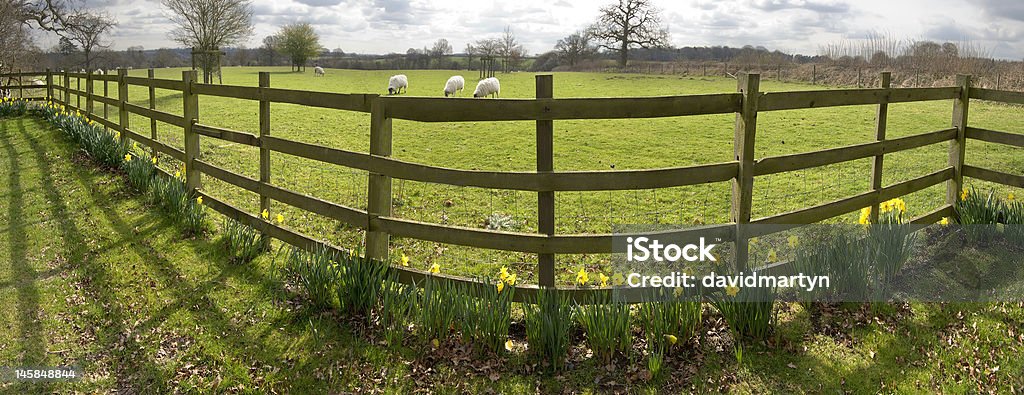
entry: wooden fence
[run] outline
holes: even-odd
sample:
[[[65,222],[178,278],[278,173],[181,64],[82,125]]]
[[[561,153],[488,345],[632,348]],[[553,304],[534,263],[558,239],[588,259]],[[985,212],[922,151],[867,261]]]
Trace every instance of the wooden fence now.
[[[814,223],[871,206],[876,216],[880,202],[946,183],[946,203],[911,221],[922,225],[957,215],[953,209],[965,176],[1016,187],[1024,187],[1024,177],[963,164],[966,138],[1024,148],[1024,135],[969,127],[967,121],[970,98],[1024,105],[1024,93],[972,88],[970,76],[958,76],[956,86],[932,88],[889,88],[890,73],[881,73],[879,88],[761,93],[758,74],[739,74],[737,93],[655,97],[553,99],[552,75],[536,75],[536,99],[477,99],[410,97],[384,97],[373,94],[344,94],[271,88],[269,74],[260,72],[259,87],[199,84],[194,71],[183,71],[181,80],[154,79],[150,69],[148,78],[128,76],[125,69],[115,75],[24,73],[46,78],[47,96],[58,103],[81,110],[96,122],[158,152],[186,163],[186,187],[196,191],[210,208],[284,242],[304,249],[319,245],[342,250],[232,206],[203,189],[202,174],[258,194],[262,211],[275,201],[339,221],[366,231],[366,255],[387,262],[390,236],[466,246],[537,254],[539,286],[555,286],[556,254],[612,253],[612,234],[555,234],[555,192],[649,189],[732,181],[731,217],[733,222],[643,235],[651,237],[684,237],[699,236],[735,242],[738,267],[746,267],[748,239],[759,235],[746,224],[774,224],[783,228]],[[556,171],[553,166],[553,122],[558,120],[648,118],[735,113],[734,159],[726,162],[658,169],[614,171]],[[536,172],[504,172],[452,169],[392,159],[392,119],[430,122],[499,121],[536,121]],[[429,183],[537,192],[538,232],[506,232],[421,222],[392,216],[392,182],[395,178]],[[854,105],[877,105],[875,141],[825,150],[760,158],[754,158],[758,112]],[[871,189],[850,197],[763,218],[750,217],[755,178],[872,157]],[[286,103],[371,114],[369,152],[355,152],[273,137],[269,103]],[[272,152],[368,171],[367,210],[349,207],[277,186],[271,180],[270,161]],[[888,103],[951,100],[953,109],[951,128],[892,139],[886,137]],[[885,155],[940,143],[949,144],[948,166],[923,176],[890,185],[881,185]],[[198,98],[205,95],[259,101],[259,130],[255,133],[224,129],[201,123]],[[214,138],[259,148],[259,179],[243,176],[206,162],[199,154],[199,138]],[[182,117],[155,109],[155,88],[182,93]],[[184,150],[157,140],[156,121],[183,128]],[[128,86],[148,87],[149,106],[128,103]],[[117,100],[94,94],[92,81],[117,84]],[[397,266],[402,281],[411,283],[424,279],[426,272]],[[129,113],[150,119],[148,135],[129,123]],[[516,300],[530,300],[538,285],[517,285]],[[646,290],[630,287],[622,291],[626,299],[637,300]],[[440,275],[475,287],[482,284],[462,277]],[[568,287],[577,299],[594,290]],[[116,121],[104,116],[109,105],[118,112]],[[95,101],[103,105],[103,114],[96,112]]]

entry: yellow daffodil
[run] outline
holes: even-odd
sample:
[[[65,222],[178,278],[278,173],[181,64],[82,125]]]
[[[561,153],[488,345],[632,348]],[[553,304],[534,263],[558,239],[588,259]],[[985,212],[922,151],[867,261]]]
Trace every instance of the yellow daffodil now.
[[[773,263],[778,261],[777,253],[775,249],[771,249],[768,254],[768,262]]]
[[[196,199],[197,204],[202,205],[203,203],[203,198],[202,196],[198,196]]]
[[[792,235],[787,239],[789,247],[793,248],[797,247],[799,244],[799,237],[796,235]]]
[[[865,226],[870,224],[870,220],[871,208],[869,207],[865,207],[860,211],[860,215],[858,223]]]
[[[505,283],[502,281],[498,281],[496,284],[496,288],[498,293],[502,292],[505,287]]]
[[[670,334],[666,334],[665,336],[668,341],[671,345],[675,345],[678,341],[678,338],[675,336]]]
[[[1010,192],[1009,194],[1008,192],[1007,199],[1009,201],[1013,201],[1015,200],[1015,196],[1014,193]]]
[[[403,253],[400,260],[401,264],[401,266],[406,267],[410,266],[409,265],[409,257]],[[354,249],[353,252],[354,254]]]
[[[581,268],[577,274],[576,278],[576,282],[580,285],[585,285],[589,282],[589,278],[588,274],[585,269],[586,268]]]
[[[505,342],[505,349],[510,352],[513,350],[514,344],[512,340],[510,339]]]
[[[947,217],[943,217],[939,222],[940,225],[944,226],[948,226],[949,224],[949,218]]]
[[[279,214],[277,214],[276,217],[276,221],[278,224],[282,224],[284,222],[284,218],[283,215]]]
[[[269,212],[267,209],[263,209],[261,213],[261,217],[265,220],[268,220],[269,218]]]
[[[124,158],[125,161],[131,161],[132,159],[132,158],[131,154],[126,154]]]
[[[608,285],[608,281],[610,278],[604,274],[599,272],[598,277],[600,284],[601,287],[607,287]]]
[[[727,295],[734,297],[738,294],[739,290],[739,288],[735,286],[730,286],[725,288]]]
[[[612,277],[612,285],[615,286],[620,286],[625,284],[625,280],[624,276],[620,273],[614,273]]]
[[[964,188],[961,193],[960,196],[961,201],[965,201],[969,195],[968,189]]]
[[[515,284],[517,280],[517,275],[514,273],[513,273],[509,275],[505,281],[508,285],[515,285]]]
[[[155,156],[151,158],[151,162],[154,166],[155,165],[157,164],[157,156],[156,158]]]
[[[503,281],[506,280],[509,275],[509,273],[507,267],[503,266],[501,268],[499,272],[499,279]]]
[[[181,172],[180,170],[175,172],[175,178],[181,178]]]
[[[430,267],[429,272],[433,274],[439,274],[440,270],[440,265],[436,263],[435,263]]]

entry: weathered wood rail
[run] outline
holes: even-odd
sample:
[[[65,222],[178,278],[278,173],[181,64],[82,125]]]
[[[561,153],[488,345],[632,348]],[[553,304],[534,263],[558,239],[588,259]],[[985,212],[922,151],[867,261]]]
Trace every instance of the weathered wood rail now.
[[[304,249],[319,246],[341,249],[232,206],[202,187],[202,174],[258,194],[262,211],[275,201],[339,221],[366,231],[366,253],[372,258],[388,261],[389,237],[394,236],[465,246],[538,254],[538,285],[518,285],[517,300],[528,300],[540,286],[554,286],[556,254],[612,253],[612,241],[614,234],[555,234],[554,192],[648,189],[722,182],[732,182],[732,223],[643,234],[652,237],[710,237],[735,242],[739,265],[746,265],[747,238],[761,236],[741,225],[762,224],[793,226],[818,222],[868,207],[877,207],[880,202],[946,183],[948,201],[911,222],[925,225],[956,214],[953,207],[965,176],[1016,187],[1024,187],[1024,177],[963,164],[966,139],[1024,147],[1024,135],[976,128],[966,125],[969,99],[1024,104],[1023,93],[971,88],[969,76],[958,76],[957,86],[933,88],[889,88],[889,73],[882,73],[880,88],[766,93],[759,92],[759,74],[740,74],[737,93],[635,98],[553,98],[551,75],[537,75],[537,98],[484,100],[416,97],[383,97],[373,94],[344,94],[270,88],[270,73],[260,73],[259,87],[198,84],[194,71],[184,71],[181,80],[154,79],[151,69],[147,78],[127,76],[125,69],[114,75],[70,73],[20,73],[15,76],[45,77],[47,86],[24,86],[47,91],[45,98],[84,112],[89,118],[132,140],[186,164],[186,184],[200,194],[210,208],[284,242]],[[556,171],[553,166],[552,121],[571,119],[611,119],[668,117],[736,113],[734,161],[659,169],[612,171]],[[536,121],[537,172],[502,172],[453,169],[391,159],[392,119],[434,122],[491,121]],[[537,192],[538,199],[538,228],[536,232],[508,232],[426,223],[392,216],[392,178],[450,185]],[[761,158],[754,158],[758,112],[855,105],[877,105],[875,141],[824,150]],[[873,157],[871,189],[850,197],[763,218],[751,218],[751,203],[756,177],[823,166]],[[314,145],[271,136],[270,103],[286,103],[370,114],[370,151],[364,153]],[[273,152],[368,171],[367,210],[350,207],[281,187],[271,182],[270,161]],[[888,104],[892,103],[949,100],[953,103],[951,128],[892,139],[885,138]],[[881,177],[885,155],[944,142],[951,144],[948,166],[908,181],[882,186]],[[259,101],[259,130],[253,133],[210,126],[199,122],[198,97],[204,95]],[[199,138],[219,139],[260,149],[259,179],[240,175],[204,161],[199,153]],[[155,109],[155,89],[178,91],[183,95],[181,116]],[[185,142],[183,150],[157,141],[157,121],[182,128]],[[148,87],[148,107],[128,103],[128,86]],[[117,99],[93,92],[93,81],[117,84]],[[150,119],[148,137],[128,123],[130,113]],[[423,279],[426,272],[398,267],[401,280],[412,283]],[[94,102],[117,108],[118,120],[112,120],[95,111]],[[644,289],[625,289],[624,296],[637,301]],[[462,277],[440,276],[480,287],[477,282]],[[594,290],[569,287],[577,298]]]

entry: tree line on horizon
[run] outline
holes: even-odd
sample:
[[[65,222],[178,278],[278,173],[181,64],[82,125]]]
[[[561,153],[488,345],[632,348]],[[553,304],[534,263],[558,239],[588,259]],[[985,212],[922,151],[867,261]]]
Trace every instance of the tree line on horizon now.
[[[669,34],[661,19],[661,11],[648,0],[615,0],[600,9],[599,15],[593,24],[559,39],[549,51],[531,57],[508,25],[500,35],[471,41],[457,54],[448,39],[439,38],[429,47],[407,49],[406,53],[366,54],[346,53],[341,48],[329,49],[321,45],[319,35],[310,23],[297,22],[282,26],[278,32],[264,38],[259,48],[248,48],[241,44],[251,39],[253,33],[251,0],[162,0],[162,5],[170,11],[170,20],[176,27],[167,36],[185,48],[146,50],[140,46],[132,46],[122,51],[112,51],[106,36],[118,23],[105,14],[74,7],[73,0],[0,0],[0,45],[0,72],[10,72],[20,65],[45,64],[54,69],[137,67],[180,67],[194,64],[207,75],[219,72],[219,66],[291,66],[293,70],[302,70],[311,63],[334,68],[369,69],[474,69],[484,66],[483,59],[493,59],[495,70],[506,72],[518,70],[542,71],[571,70],[580,65],[610,64],[623,69],[630,60],[650,62],[729,62],[752,65],[783,65],[825,62],[854,67],[905,67],[925,70],[966,72],[981,63],[994,64],[988,51],[976,44],[897,39],[875,33],[862,40],[847,40],[823,45],[815,56],[791,54],[758,46],[731,47],[727,46],[673,47],[669,44]],[[45,52],[34,47],[29,29],[37,29],[57,34],[59,43]],[[206,50],[212,55],[191,56],[191,48]]]

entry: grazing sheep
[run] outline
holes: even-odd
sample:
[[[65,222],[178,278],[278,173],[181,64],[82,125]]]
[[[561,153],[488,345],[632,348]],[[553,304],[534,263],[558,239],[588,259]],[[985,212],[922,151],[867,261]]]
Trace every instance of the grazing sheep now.
[[[105,74],[103,69],[97,69],[95,73],[95,74],[99,75],[103,75]]]
[[[494,95],[494,97],[498,97],[500,90],[500,83],[498,79],[493,77],[491,77],[480,81],[477,86],[474,92],[473,96],[474,98],[481,97],[485,97],[489,95]]]
[[[388,94],[400,94],[404,87],[407,93],[408,81],[407,76],[403,74],[395,75],[390,77],[389,81]]]
[[[314,76],[317,77],[321,77],[325,75],[325,72],[323,68],[319,66],[315,66],[314,69]]]
[[[444,93],[445,97],[451,96],[455,96],[457,92],[461,92],[464,88],[465,82],[464,77],[457,75],[449,78],[445,84]]]

